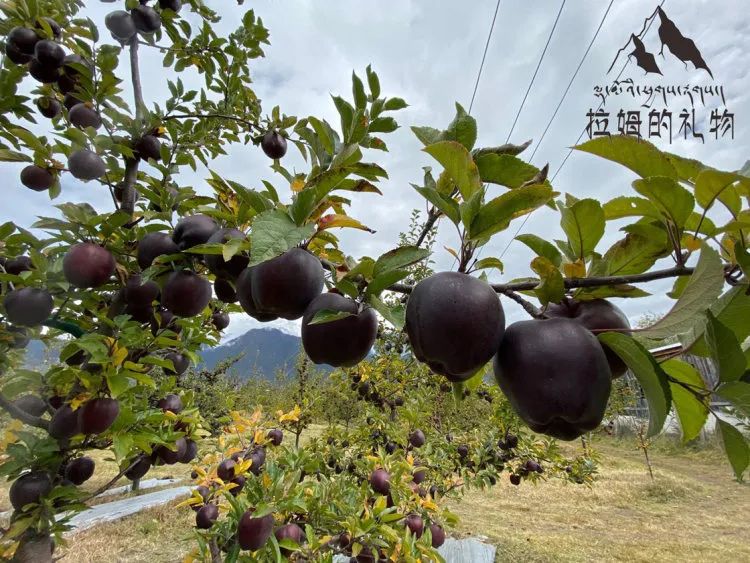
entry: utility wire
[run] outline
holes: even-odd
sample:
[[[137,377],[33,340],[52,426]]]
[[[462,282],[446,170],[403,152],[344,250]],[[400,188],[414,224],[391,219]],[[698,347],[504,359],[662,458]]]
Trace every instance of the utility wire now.
[[[528,87],[508,135],[506,142],[507,144],[510,140],[511,136],[516,125],[539,70],[546,53],[551,40],[566,2],[566,0],[563,0],[551,30],[544,48],[531,80]]]
[[[557,106],[544,131],[536,145],[529,160],[532,160],[548,131],[564,101],[575,79],[590,51],[602,27],[613,4],[614,0],[610,0],[610,2],[606,9],[598,26],[580,61],[567,86]],[[527,214],[513,235],[506,244],[499,258],[502,259],[512,243],[525,226],[531,214]]]
[[[477,76],[468,112],[470,116],[472,110],[475,98],[481,77],[483,68],[491,39],[500,5],[501,0],[497,0],[496,6],[487,39]]]
[[[552,177],[552,181],[556,178],[573,152],[574,148],[572,146],[564,159]],[[628,57],[625,63],[615,79],[615,83],[619,80],[621,76],[630,62],[630,58]],[[641,35],[639,37],[643,39],[648,32],[653,22],[657,18],[652,18]],[[578,145],[586,131],[586,126],[584,128],[573,146]],[[597,113],[603,106],[605,101],[603,98],[602,100],[597,108]],[[659,6],[663,6],[666,0],[662,0]]]
[[[595,33],[587,47],[563,94],[541,136],[537,142],[529,160],[533,160],[536,153],[558,113],[570,89],[591,49],[601,29],[614,2],[614,0],[610,0],[609,4],[606,9],[598,26]]]
[[[499,258],[502,259],[505,254],[512,243],[516,238],[524,227],[530,216],[530,214],[527,214],[520,226],[506,244]],[[557,176],[564,166],[568,159],[572,154],[574,149],[571,147],[568,152],[563,161],[553,175],[550,180],[550,182],[554,181]],[[615,83],[618,79],[619,80],[626,68],[630,61],[630,59],[628,58],[615,79]],[[641,38],[645,37],[651,26],[651,24],[655,18],[648,23],[643,32],[640,36]],[[573,146],[578,145],[586,131],[585,126],[584,128],[576,141]],[[604,100],[602,100],[599,105],[596,111],[598,111],[602,108],[604,104]],[[666,0],[662,0],[659,6],[663,6]],[[606,17],[609,7],[608,7],[604,17]],[[603,23],[604,19],[603,18],[600,28]],[[597,35],[600,30],[597,30]],[[595,34],[594,39],[597,38]],[[589,49],[591,46],[589,44]],[[610,6],[611,8],[611,1]],[[593,38],[592,41],[593,44]],[[533,152],[532,155],[533,158]]]
[[[496,21],[500,6],[501,0],[497,0],[492,20],[487,39],[484,49],[480,65],[474,87],[470,103],[468,114],[471,115],[474,102],[480,81],[486,57],[491,39],[493,34]],[[452,270],[458,259],[454,257],[454,261],[451,270]]]

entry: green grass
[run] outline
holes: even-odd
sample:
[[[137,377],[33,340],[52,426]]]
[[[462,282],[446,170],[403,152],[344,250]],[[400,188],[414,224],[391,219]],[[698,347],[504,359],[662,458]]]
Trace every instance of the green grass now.
[[[750,486],[734,482],[723,453],[715,449],[677,452],[674,448],[656,447],[651,453],[655,480],[651,481],[641,453],[634,448],[632,442],[606,440],[594,444],[601,455],[601,476],[592,488],[553,482],[515,487],[505,481],[489,491],[471,493],[452,508],[461,518],[458,535],[484,534],[498,549],[497,560],[535,562],[559,561],[572,562],[597,560],[616,561],[750,561],[750,545],[746,526],[750,496]]]
[[[602,439],[592,444],[601,456],[600,476],[592,488],[567,484],[553,480],[536,486],[524,483],[515,488],[505,478],[492,490],[472,492],[451,507],[461,518],[460,526],[451,533],[458,537],[482,535],[498,548],[497,561],[556,562],[603,561],[750,561],[750,542],[746,527],[750,497],[750,486],[735,482],[722,452],[717,449],[678,449],[668,444],[656,444],[651,453],[655,480],[651,481],[642,456],[633,441]],[[116,522],[99,526],[71,536],[68,547],[60,550],[63,560],[95,562],[130,561],[156,563],[180,560],[194,548],[191,529],[195,514],[188,508],[175,508],[176,502]],[[189,472],[189,466],[156,467],[158,474]],[[571,453],[581,445],[564,445]],[[102,468],[115,469],[103,462]]]

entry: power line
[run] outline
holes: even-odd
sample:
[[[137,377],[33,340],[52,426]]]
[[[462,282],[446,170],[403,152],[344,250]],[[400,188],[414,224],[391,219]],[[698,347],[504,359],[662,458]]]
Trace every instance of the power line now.
[[[610,0],[610,2],[606,9],[598,26],[566,88],[557,106],[544,131],[536,145],[529,160],[532,160],[541,144],[564,101],[574,81],[593,45],[602,27],[613,4],[614,0]],[[506,244],[499,258],[502,259],[512,243],[525,226],[531,214],[527,214],[513,235]]]
[[[502,259],[504,255],[507,251],[510,246],[524,227],[530,216],[530,214],[527,214],[519,227],[511,238],[509,239],[500,256],[499,259]],[[562,169],[565,164],[572,153],[574,149],[571,147],[568,152],[563,161],[551,178],[550,181],[554,181],[557,176]],[[625,70],[631,59],[628,58],[618,74],[615,80],[615,82],[620,79],[621,76]],[[651,19],[645,28],[639,36],[640,37],[645,37],[650,28],[651,24],[655,19]],[[586,131],[586,128],[584,128],[576,141],[573,146],[578,145]],[[599,105],[596,111],[598,111],[603,107],[604,101],[603,99]],[[659,6],[663,6],[666,0],[662,0]],[[606,18],[607,12],[609,11],[609,7],[608,7],[604,17]],[[604,19],[603,18],[600,28],[603,23]],[[532,159],[534,154],[536,150],[532,154]],[[595,34],[594,39],[597,38]],[[557,114],[557,108],[555,112]],[[597,30],[598,35],[599,30]],[[591,46],[589,44],[589,49]],[[610,6],[611,8],[611,1]],[[593,38],[592,41],[593,44]]]
[[[579,144],[586,131],[586,126],[584,128],[574,144],[569,150],[563,161],[550,180],[553,181],[560,172],[571,155],[574,149],[573,147]],[[621,76],[630,62],[630,58],[628,57],[625,63],[615,79],[615,83],[619,80]],[[652,18],[639,37],[644,38],[648,32],[653,22],[657,18]],[[597,108],[597,113],[603,106],[605,101],[603,98],[602,100]],[[659,6],[663,6],[666,0],[662,0]]]
[[[470,104],[468,113],[471,114],[471,113],[481,76],[491,38],[493,33],[496,20],[500,5],[501,0],[497,0],[496,6],[487,39],[483,54],[481,61]]]
[[[541,136],[537,142],[529,160],[532,161],[536,153],[547,133],[566,97],[571,87],[592,47],[601,29],[614,2],[614,0],[610,0],[609,4],[606,9],[598,26],[580,61],[552,115]]]
[[[566,2],[566,0],[563,0],[551,30],[544,48],[533,75],[513,123],[506,142],[509,142],[510,138],[519,118],[526,101],[546,53],[551,40]]]
[[[501,0],[497,0],[492,20],[487,39],[484,49],[480,65],[474,87],[471,99],[468,113],[471,114],[475,98],[480,81],[489,45],[493,34],[496,21],[500,6]],[[452,270],[456,263],[457,259],[454,256],[454,261],[451,270]]]

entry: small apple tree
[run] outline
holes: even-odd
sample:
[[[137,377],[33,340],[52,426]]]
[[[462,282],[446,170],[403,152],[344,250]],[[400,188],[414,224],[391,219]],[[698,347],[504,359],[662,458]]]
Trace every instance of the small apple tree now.
[[[491,486],[505,470],[514,484],[552,474],[578,483],[589,482],[597,469],[589,459],[564,460],[553,438],[570,440],[600,426],[614,378],[631,369],[650,404],[649,435],[657,435],[673,407],[688,441],[715,415],[730,462],[738,480],[749,465],[746,437],[710,406],[716,394],[747,415],[749,395],[743,342],[750,334],[746,237],[750,180],[736,173],[719,171],[628,137],[597,138],[576,148],[624,165],[640,176],[628,194],[603,203],[556,192],[545,173],[518,157],[528,145],[475,148],[476,122],[460,107],[448,129],[412,128],[439,166],[437,177],[428,169],[416,189],[431,206],[422,231],[381,256],[352,259],[341,249],[333,228],[370,229],[346,213],[351,198],[382,195],[376,184],[388,173],[364,156],[387,148],[382,137],[399,127],[393,116],[407,102],[382,95],[378,76],[368,66],[365,81],[353,74],[353,100],[333,97],[341,122],[286,116],[277,106],[266,115],[250,85],[249,62],[261,56],[269,33],[250,9],[230,36],[218,37],[212,26],[219,17],[199,0],[144,2],[129,0],[105,19],[112,40],[103,40],[79,1],[21,0],[0,5],[5,42],[0,84],[0,160],[21,163],[20,184],[55,199],[62,193],[60,177],[67,174],[111,193],[114,211],[104,212],[88,204],[58,203],[59,217],[41,217],[30,231],[11,222],[0,226],[2,301],[0,406],[16,420],[0,469],[11,481],[12,520],[2,539],[3,554],[19,561],[50,561],[70,518],[92,498],[78,487],[97,470],[87,451],[110,449],[122,470],[102,491],[124,476],[137,481],[155,464],[195,461],[205,425],[191,392],[179,383],[201,347],[215,346],[232,313],[243,311],[261,321],[302,318],[302,341],[309,360],[341,368],[334,376],[366,405],[365,424],[294,447],[283,446],[284,432],[309,415],[298,407],[271,419],[267,413],[230,413],[220,439],[205,443],[194,469],[199,486],[188,502],[196,508],[196,557],[211,560],[265,559],[330,560],[336,552],[353,555],[358,561],[435,559],[452,517],[441,501],[468,486]],[[674,277],[672,311],[641,334],[657,341],[677,335],[691,353],[713,357],[719,369],[719,384],[710,390],[692,367],[676,358],[658,362],[631,335],[626,317],[606,298],[646,296],[639,283]],[[560,214],[561,238],[552,243],[532,233],[517,237],[535,253],[529,278],[489,284],[484,271],[503,268],[497,257],[476,258],[478,250],[516,219],[546,205]],[[231,143],[257,144],[272,160],[280,188],[265,179],[253,189],[209,171],[210,197],[180,184],[180,170],[210,164]],[[171,96],[159,106],[143,100],[138,58],[146,50],[174,74],[191,70],[205,82],[199,91],[167,78]],[[438,220],[456,227],[458,272],[431,273],[424,265]],[[58,363],[42,373],[18,367],[29,338],[54,339],[68,335]],[[309,165],[307,172],[291,172],[281,164],[291,142]],[[518,302],[532,319],[505,326],[503,300]],[[606,228],[624,218],[623,238],[607,249],[597,249]],[[191,9],[203,22],[195,29],[179,16],[181,10]],[[490,360],[501,391],[482,384]],[[123,74],[133,86],[132,106],[120,96]],[[368,360],[382,322],[385,339]],[[675,264],[659,269],[657,262],[668,257]],[[40,115],[52,136],[41,136]]]

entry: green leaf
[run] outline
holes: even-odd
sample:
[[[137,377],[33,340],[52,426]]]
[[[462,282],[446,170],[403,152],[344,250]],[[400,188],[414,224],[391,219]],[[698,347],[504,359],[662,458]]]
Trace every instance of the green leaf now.
[[[8,149],[0,148],[0,161],[9,162],[32,162],[33,158],[31,156],[18,152]]]
[[[674,179],[666,177],[652,177],[644,179],[640,179],[633,182],[634,189],[649,200],[663,216],[670,219],[678,228],[682,229],[693,211],[695,203],[694,199],[690,192],[679,184]]]
[[[352,75],[353,89],[353,95],[355,103],[355,107],[359,109],[365,107],[367,103],[367,97],[364,89],[364,85],[361,79],[353,71]]]
[[[444,214],[450,220],[457,225],[460,223],[461,219],[458,205],[454,200],[442,195],[435,188],[417,186],[412,184],[415,190]]]
[[[527,214],[544,205],[552,198],[552,188],[545,185],[532,185],[509,191],[483,205],[471,223],[469,230],[470,239],[475,240],[488,237],[507,228],[512,220],[523,215]]]
[[[387,321],[399,330],[403,329],[405,321],[405,308],[401,305],[397,305],[393,307],[388,306],[375,295],[370,295],[368,300],[372,307]]]
[[[680,180],[694,182],[701,170],[707,168],[704,164],[697,160],[685,158],[665,151],[662,152],[668,159],[676,170]]]
[[[709,308],[719,321],[733,332],[738,341],[743,342],[750,334],[750,297],[747,293],[748,289],[748,284],[741,284],[730,289],[726,292]],[[683,340],[686,349],[689,349],[692,354],[703,356],[709,356],[711,352],[705,340],[705,323],[698,325],[692,333],[687,335]]]
[[[456,103],[456,116],[447,129],[441,136],[441,140],[448,141],[455,141],[461,144],[467,149],[471,151],[475,143],[477,136],[477,129],[476,120],[468,114],[460,104]]]
[[[607,202],[603,205],[604,214],[606,220],[613,220],[625,217],[636,216],[650,217],[660,219],[659,213],[652,203],[646,199],[642,198],[621,196],[613,199]]]
[[[625,238],[618,241],[606,252],[602,258],[606,266],[606,275],[629,275],[643,273],[653,266],[656,260],[669,253],[669,249],[658,244],[659,241],[636,234],[628,233]]]
[[[740,197],[737,191],[733,185],[737,179],[737,175],[734,173],[724,172],[712,169],[705,169],[698,174],[695,184],[695,198],[697,202],[703,209],[707,210],[711,208],[713,204],[717,199],[722,202],[735,217],[740,213],[741,207]]]
[[[628,168],[643,178],[661,176],[678,179],[679,175],[669,158],[651,143],[632,136],[619,135],[615,136],[595,138],[573,148],[577,150],[590,153],[620,164]]]
[[[474,270],[478,270],[494,268],[499,270],[501,273],[505,270],[502,262],[500,259],[493,257],[487,257],[479,260],[473,267]]]
[[[391,117],[379,117],[371,121],[368,128],[368,133],[374,133],[378,132],[389,133],[394,131],[398,129],[398,125],[395,119]]]
[[[401,269],[403,270],[391,270],[375,275],[372,280],[367,286],[365,293],[367,295],[379,295],[384,290],[393,284],[403,279],[408,276],[410,272],[407,270]]]
[[[726,382],[719,386],[716,392],[719,396],[727,400],[746,417],[750,417],[750,383],[740,381]]]
[[[130,388],[129,381],[127,377],[121,374],[117,373],[107,375],[107,382],[112,398],[118,398],[122,394]]]
[[[744,473],[750,463],[750,449],[745,438],[740,431],[730,424],[718,419],[718,424],[721,431],[725,451],[728,459],[733,469],[734,474],[738,481],[742,481]]]
[[[384,273],[404,268],[427,258],[431,254],[428,250],[413,246],[402,246],[387,252],[379,257],[375,263],[373,270],[373,277],[376,277]]]
[[[703,318],[702,314],[720,294],[724,283],[723,267],[718,253],[709,246],[704,244],[695,270],[680,297],[669,312],[652,326],[640,333],[647,338],[660,339],[686,332],[695,327],[696,323],[701,322]]]
[[[280,255],[299,244],[312,235],[315,229],[314,225],[297,226],[287,214],[279,210],[269,210],[259,215],[255,218],[250,236],[252,250],[250,266],[256,265]]]
[[[465,200],[482,187],[478,170],[467,149],[462,145],[454,141],[442,141],[428,146],[422,150],[435,158],[444,167],[446,171],[455,182]]]
[[[747,365],[745,356],[739,342],[733,332],[719,321],[709,309],[706,313],[707,318],[706,331],[707,342],[712,353],[712,357],[717,363],[720,381],[725,383],[739,380],[744,373]]]
[[[561,254],[554,245],[536,235],[530,234],[524,234],[516,237],[516,239],[523,243],[538,255],[544,257],[558,267],[562,264],[562,256]]]
[[[538,256],[532,260],[531,265],[532,270],[539,275],[541,282],[534,290],[537,297],[544,307],[549,303],[559,303],[563,298],[565,294],[565,290],[563,278],[561,272],[551,261],[542,256]]]
[[[479,212],[483,202],[484,196],[484,190],[479,190],[473,194],[466,200],[459,204],[459,213],[461,222],[468,229]]]
[[[388,98],[384,105],[384,111],[394,111],[403,109],[409,106],[403,99],[398,97]]]
[[[670,359],[660,364],[663,370],[671,377],[681,383],[669,382],[676,413],[679,419],[683,435],[683,442],[689,442],[698,436],[706,421],[709,413],[707,401],[699,398],[679,383],[684,384],[697,391],[706,391],[704,382],[699,372],[691,365],[683,361],[675,359]]]
[[[377,99],[380,95],[380,85],[378,77],[376,73],[371,69],[371,65],[368,65],[366,69],[368,84],[371,94],[372,99]]]
[[[312,319],[307,323],[309,325],[322,324],[342,319],[353,315],[354,314],[346,311],[336,311],[328,309],[322,309],[316,313]]]
[[[334,96],[333,99],[335,105],[339,113],[341,120],[341,126],[342,132],[345,138],[347,137],[347,133],[350,131],[354,117],[354,109],[349,102],[338,96]]]
[[[593,251],[604,233],[605,225],[605,217],[600,203],[592,199],[583,199],[575,202],[571,207],[565,207],[560,204],[561,220],[561,226],[566,234],[571,248],[577,258],[584,259]]]
[[[441,139],[442,132],[434,128],[430,127],[420,127],[412,126],[411,128],[414,133],[421,142],[426,146],[434,144],[440,141]]]
[[[510,154],[495,154],[489,153],[476,157],[476,162],[479,172],[482,181],[502,185],[512,189],[518,188],[526,182],[531,180],[539,173],[539,169]]]
[[[316,118],[311,116],[308,120],[322,144],[325,151],[329,154],[333,154],[335,149],[334,141],[329,131],[331,128]]]
[[[628,335],[612,332],[608,332],[598,335],[599,340],[621,358],[636,377],[643,391],[648,404],[649,412],[649,420],[648,437],[654,436],[660,432],[665,422],[670,409],[671,399],[671,393],[666,374],[648,351],[638,342]]]

